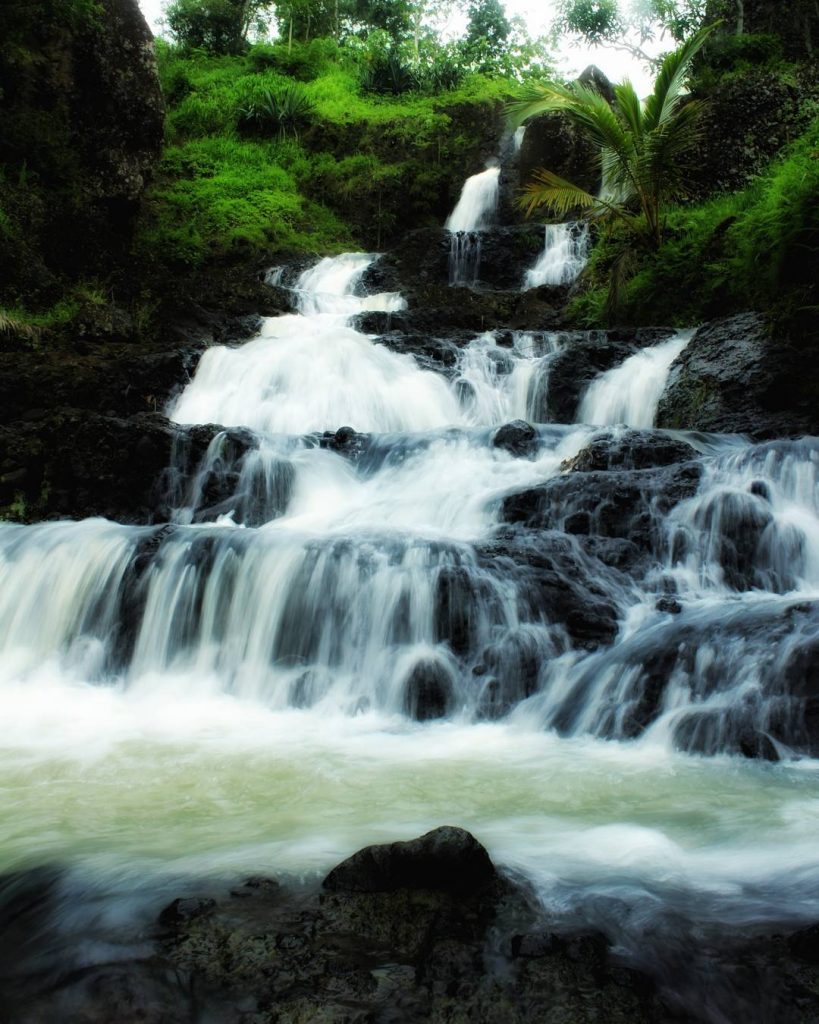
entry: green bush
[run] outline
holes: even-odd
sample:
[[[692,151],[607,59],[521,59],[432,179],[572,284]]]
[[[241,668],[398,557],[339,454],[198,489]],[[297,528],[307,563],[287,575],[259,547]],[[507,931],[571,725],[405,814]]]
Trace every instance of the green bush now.
[[[271,87],[256,87],[250,90],[244,102],[239,109],[238,122],[240,129],[248,133],[269,136],[275,136],[281,140],[289,136],[297,139],[299,130],[309,124],[315,113],[315,106],[300,83],[293,81],[286,81]]]
[[[341,60],[341,51],[335,40],[328,38],[318,38],[305,43],[295,43],[289,48],[285,42],[269,43],[258,43],[250,49],[248,56],[253,67],[259,71],[274,68],[279,72],[303,82],[312,81]]]
[[[414,67],[397,52],[393,51],[382,55],[375,59],[364,71],[362,75],[362,87],[365,91],[382,95],[388,95],[399,96],[417,89],[420,83]]]
[[[784,60],[782,37],[770,34],[745,34],[739,35],[726,33],[715,36],[706,46],[701,59],[701,64],[720,74],[736,71],[744,71],[754,67],[777,65]]]
[[[615,314],[608,314],[606,277],[614,261],[630,244],[624,233],[609,235],[597,243],[587,273],[588,290],[573,303],[571,314],[576,323],[594,327],[614,319],[619,322],[693,324],[713,316],[749,308],[772,310],[786,321],[800,320],[819,306],[819,118],[806,133],[748,189],[732,195],[719,196],[702,203],[672,208],[667,218],[666,242],[657,253],[636,256],[630,279],[623,286]]]
[[[261,249],[333,250],[350,237],[342,224],[327,211],[322,211],[301,193],[292,174],[281,165],[276,143],[244,142],[228,138],[208,138],[169,148],[163,160],[160,179],[150,195],[146,222],[140,242],[141,248],[154,251],[160,259],[173,263],[195,266],[212,257],[221,257],[248,246]]]

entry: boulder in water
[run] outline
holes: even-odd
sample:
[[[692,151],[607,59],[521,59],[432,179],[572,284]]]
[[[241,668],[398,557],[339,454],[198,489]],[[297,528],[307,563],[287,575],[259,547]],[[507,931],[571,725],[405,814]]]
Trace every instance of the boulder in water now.
[[[617,632],[618,612],[615,604],[607,595],[616,593],[626,585],[617,572],[586,556],[575,539],[555,532],[539,533],[507,528],[499,531],[491,541],[485,542],[477,548],[480,563],[492,572],[506,579],[514,579],[517,585],[520,616],[524,622],[542,622],[544,618],[559,629],[571,643],[580,648],[592,648],[612,642]]]
[[[656,469],[605,471],[586,471],[554,477],[543,484],[508,496],[502,505],[501,518],[508,523],[520,523],[531,529],[561,530],[572,533],[628,540],[642,550],[660,555],[664,541],[661,519],[671,508],[698,492],[702,470],[698,462],[686,462]]]
[[[319,444],[321,448],[328,449],[353,459],[358,458],[368,449],[369,435],[359,433],[349,426],[343,426],[334,432],[328,431],[319,436]]]
[[[515,420],[500,427],[494,435],[492,441],[493,447],[503,449],[517,457],[534,457],[539,449],[539,438],[537,432],[533,426],[524,420]]]
[[[175,899],[163,909],[159,916],[159,923],[162,927],[175,928],[211,912],[216,905],[216,901],[209,897],[186,897]]]
[[[405,713],[418,721],[427,721],[445,717],[451,708],[453,700],[452,683],[449,671],[441,662],[433,659],[424,659],[415,664],[406,681],[403,701]]]
[[[336,892],[359,892],[366,893],[389,892],[401,889],[425,889],[463,894],[471,894],[486,887],[496,880],[496,871],[486,850],[468,831],[452,826],[442,826],[414,840],[367,847],[359,851],[333,869],[322,883],[326,890]]]
[[[819,433],[819,408],[812,374],[805,370],[815,362],[816,353],[773,336],[770,324],[758,314],[748,313],[708,323],[700,328],[673,365],[658,410],[657,425],[661,427],[747,434],[759,438]]]
[[[697,459],[697,452],[692,446],[658,431],[638,430],[622,431],[609,431],[595,436],[577,455],[563,463],[561,468],[568,471],[585,472],[621,469],[641,469],[661,467]]]
[[[481,586],[466,566],[444,566],[439,572],[435,587],[434,628],[436,641],[448,643],[452,651],[460,656],[468,653],[474,642],[477,630],[479,603],[483,598]]]
[[[708,537],[708,559],[716,562],[722,570],[725,583],[734,589],[740,591],[752,589],[755,584],[760,561],[758,554],[765,530],[773,524],[773,513],[767,501],[750,493],[743,493],[728,489],[714,492],[703,500],[694,516],[695,525]]]

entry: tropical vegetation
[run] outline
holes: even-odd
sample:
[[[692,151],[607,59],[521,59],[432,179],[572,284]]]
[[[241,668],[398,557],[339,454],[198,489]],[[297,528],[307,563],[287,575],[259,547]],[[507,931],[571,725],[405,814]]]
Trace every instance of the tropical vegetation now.
[[[687,163],[699,139],[701,103],[685,93],[685,81],[692,62],[704,45],[712,29],[707,28],[695,34],[663,60],[651,95],[643,104],[632,84],[627,81],[613,87],[613,103],[593,84],[534,83],[510,109],[518,124],[543,113],[561,112],[595,145],[602,187],[596,195],[547,169],[540,169],[524,189],[519,203],[530,215],[543,208],[562,219],[578,208],[590,216],[622,222],[641,240],[658,249],[663,241],[666,204],[686,195]]]

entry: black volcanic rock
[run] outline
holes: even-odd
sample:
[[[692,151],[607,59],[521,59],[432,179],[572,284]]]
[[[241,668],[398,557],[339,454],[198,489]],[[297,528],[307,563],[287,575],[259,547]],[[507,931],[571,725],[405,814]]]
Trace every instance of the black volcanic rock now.
[[[520,457],[531,457],[537,454],[539,447],[539,440],[537,432],[532,425],[522,420],[515,420],[500,427],[493,436],[492,443],[495,448],[503,449],[513,455]]]
[[[672,365],[668,381],[658,409],[657,426],[729,433],[746,433],[758,438],[819,434],[819,394],[813,373],[805,370],[815,362],[815,353],[775,336],[766,320],[756,313],[747,313],[708,323],[700,328],[685,349]]]
[[[353,855],[330,872],[322,885],[330,892],[390,892],[401,889],[424,889],[463,894],[471,894],[491,884],[497,877],[494,867],[485,849],[471,834],[460,828],[443,826],[411,841],[366,847]]]

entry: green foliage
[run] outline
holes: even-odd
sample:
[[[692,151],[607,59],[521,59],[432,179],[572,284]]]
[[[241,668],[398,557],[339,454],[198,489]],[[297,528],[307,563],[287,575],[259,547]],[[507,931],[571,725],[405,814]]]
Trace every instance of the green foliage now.
[[[361,81],[364,91],[385,95],[399,96],[417,89],[421,86],[421,80],[414,66],[396,50],[392,50],[375,58],[363,72]]]
[[[252,27],[264,25],[266,14],[272,5],[272,0],[170,0],[165,9],[166,22],[173,39],[180,47],[190,50],[201,50],[217,54],[233,54],[242,52],[246,47],[247,36]]]
[[[298,132],[310,122],[315,112],[314,104],[300,83],[293,81],[286,81],[271,88],[253,88],[239,111],[238,126],[246,132],[269,136],[274,135],[281,140],[289,136],[298,137]]]
[[[483,71],[491,71],[498,66],[499,61],[506,48],[512,31],[512,27],[499,0],[471,0],[468,10],[469,19],[465,41],[465,46],[477,69]]]
[[[795,66],[785,59],[782,37],[770,34],[749,34],[737,35],[719,32],[710,39],[695,65],[693,83],[697,91],[706,93],[720,83],[730,79],[742,78],[750,74],[762,72],[795,83]]]
[[[557,34],[573,36],[591,45],[610,46],[627,51],[650,66],[659,63],[644,50],[646,44],[667,35],[679,44],[697,31],[706,17],[707,0],[632,0],[627,5],[614,0],[559,0],[554,29]]]
[[[171,47],[159,47],[160,72],[168,103],[168,149],[150,193],[138,243],[139,254],[151,253],[153,263],[165,261],[171,273],[200,266],[212,259],[247,259],[248,252],[337,251],[341,247],[378,245],[409,225],[442,220],[464,173],[474,164],[487,124],[510,94],[507,82],[474,75],[435,60],[425,41],[421,40],[414,90],[397,95],[368,93],[361,85],[362,74],[392,45],[387,34],[374,32],[341,53],[333,40],[322,39],[303,44],[258,44],[245,55],[225,56],[185,53]],[[433,92],[433,68],[458,88]],[[297,70],[303,82],[285,74],[285,69]],[[453,52],[437,45],[435,57]],[[453,130],[453,117],[460,119],[461,127]]]
[[[624,223],[636,237],[656,248],[663,241],[663,213],[665,204],[686,194],[686,160],[698,139],[700,104],[685,95],[684,86],[691,62],[703,46],[711,30],[705,28],[664,59],[650,96],[643,105],[629,82],[616,86],[613,105],[594,88],[577,81],[566,86],[555,83],[531,86],[510,108],[518,123],[545,112],[563,112],[596,147],[603,185],[601,195],[594,195],[544,168],[524,188],[520,204],[530,215],[544,206],[561,218],[578,208],[589,215]]]
[[[160,183],[151,196],[148,225],[141,239],[142,247],[154,251],[171,263],[195,266],[210,257],[219,257],[249,247],[279,249],[297,248],[308,251],[346,239],[346,230],[329,213],[317,211],[301,194],[292,175],[279,164],[276,143],[246,142],[220,137],[200,139],[169,148],[163,160]]]
[[[749,189],[732,195],[718,196],[700,204],[674,207],[668,212],[665,244],[658,252],[638,254],[636,270],[623,289],[618,309],[606,314],[607,281],[614,262],[623,251],[634,251],[626,233],[618,228],[599,240],[589,264],[590,289],[574,303],[571,314],[575,322],[593,327],[610,322],[693,324],[715,316],[750,308],[773,310],[790,327],[817,315],[819,301],[819,118],[807,133]]]
[[[318,38],[305,43],[296,43],[290,46],[282,42],[272,43],[258,43],[251,47],[248,54],[253,69],[257,71],[273,70],[303,82],[312,81],[341,60],[339,45],[332,38]]]

